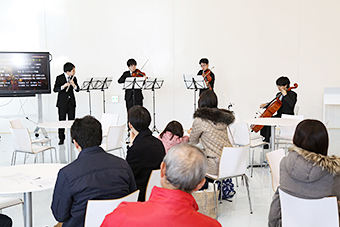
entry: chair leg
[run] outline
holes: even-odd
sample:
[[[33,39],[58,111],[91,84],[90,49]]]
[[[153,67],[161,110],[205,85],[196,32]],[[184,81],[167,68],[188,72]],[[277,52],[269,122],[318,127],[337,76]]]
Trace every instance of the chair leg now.
[[[15,165],[16,159],[16,153],[18,152],[14,151],[13,150],[12,158],[11,165]]]
[[[253,170],[254,156],[254,148],[252,151],[252,155],[251,168],[251,178],[253,175]]]
[[[52,149],[50,149],[50,155],[51,163],[53,163],[52,154]]]
[[[217,206],[217,202],[216,187],[216,179],[213,183],[214,191],[214,196],[215,210],[215,218],[217,221],[218,215],[217,211],[218,213]]]
[[[248,178],[246,175],[244,175],[247,189],[249,203],[250,209],[250,214],[253,214],[251,202],[250,195],[249,187]]]
[[[235,177],[236,183],[237,188],[238,186],[238,179],[239,178]]]
[[[35,154],[34,163],[37,163],[37,154]]]
[[[24,159],[24,165],[26,162],[26,156],[27,154],[25,152]]]
[[[42,156],[42,161],[44,164],[44,152],[45,151],[41,152]]]

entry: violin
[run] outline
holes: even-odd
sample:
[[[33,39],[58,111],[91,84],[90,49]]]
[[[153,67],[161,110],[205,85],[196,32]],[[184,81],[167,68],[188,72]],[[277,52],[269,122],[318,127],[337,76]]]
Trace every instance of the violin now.
[[[282,93],[276,97],[268,106],[264,112],[260,115],[260,118],[268,118],[270,117],[278,111],[282,105],[282,100],[281,102],[280,98],[282,95]],[[252,130],[253,131],[257,133],[259,131],[265,126],[263,125],[251,125],[250,127]],[[287,89],[287,91],[290,91],[291,89],[295,89],[299,86],[298,85],[297,83],[294,83],[294,86]]]
[[[207,86],[209,90],[212,90],[212,88],[210,84],[211,80],[212,82],[212,77],[210,76],[211,72],[211,71],[212,70],[208,69],[204,71],[203,71],[202,75]],[[213,66],[212,69],[214,68]]]
[[[145,77],[146,75],[146,74],[138,69],[137,69],[132,73],[132,77]]]

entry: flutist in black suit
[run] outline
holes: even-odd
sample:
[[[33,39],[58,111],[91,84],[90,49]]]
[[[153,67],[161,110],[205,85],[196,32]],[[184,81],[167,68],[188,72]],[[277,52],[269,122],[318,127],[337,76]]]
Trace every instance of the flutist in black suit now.
[[[56,106],[58,107],[59,120],[66,120],[66,115],[68,116],[68,120],[75,120],[75,111],[76,103],[74,94],[74,90],[79,93],[79,87],[77,82],[77,78],[75,76],[75,67],[72,63],[68,62],[64,66],[64,73],[58,76],[57,76],[54,87],[53,91],[58,93],[58,97]],[[64,128],[58,128],[59,140],[59,145],[63,144],[65,139]]]

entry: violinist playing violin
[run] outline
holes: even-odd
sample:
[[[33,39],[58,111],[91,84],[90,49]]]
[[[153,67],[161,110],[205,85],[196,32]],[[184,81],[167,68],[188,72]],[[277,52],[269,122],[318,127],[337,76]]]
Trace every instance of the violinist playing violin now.
[[[276,95],[282,102],[282,103],[281,107],[277,110],[276,115],[272,116],[273,117],[277,117],[281,118],[281,115],[284,114],[294,115],[294,108],[297,101],[297,94],[293,91],[289,89],[290,85],[290,81],[288,77],[282,76],[276,80],[276,84],[279,91]],[[264,142],[269,142],[271,134],[271,131],[269,126],[264,126],[261,130],[260,134],[264,137]],[[271,102],[267,102],[269,103],[264,103],[260,105],[260,108],[264,108],[265,109],[269,106]]]
[[[140,89],[125,89],[125,97],[127,112],[132,106],[137,105],[143,106],[143,97],[142,90]],[[136,68],[137,64],[137,63],[134,59],[130,59],[127,61],[127,65],[129,69],[129,70],[124,72],[122,76],[118,79],[118,83],[124,83],[127,77],[142,77],[146,78],[146,75],[138,69]]]
[[[201,65],[202,70],[199,71],[197,75],[202,75],[208,88],[206,89],[200,89],[200,91],[199,95],[203,94],[201,93],[207,90],[212,90],[213,92],[214,88],[215,76],[213,72],[209,69],[209,61],[207,58],[203,58],[199,61],[200,67]]]

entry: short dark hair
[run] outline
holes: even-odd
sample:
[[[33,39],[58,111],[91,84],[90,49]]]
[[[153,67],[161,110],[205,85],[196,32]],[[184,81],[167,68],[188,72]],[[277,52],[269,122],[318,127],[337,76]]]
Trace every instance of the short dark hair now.
[[[129,68],[132,64],[133,65],[137,66],[137,64],[136,60],[132,59],[130,59],[127,61],[127,65]]]
[[[99,146],[101,144],[102,138],[102,128],[101,124],[97,119],[93,117],[88,115],[83,118],[79,118],[75,119],[73,124],[71,127],[71,137],[79,144],[82,149],[95,146]]]
[[[202,58],[201,60],[200,58],[199,64],[203,63],[208,64],[209,64],[209,60],[206,58]]]
[[[210,90],[205,90],[200,96],[198,101],[198,105],[199,109],[200,107],[217,108],[218,104],[217,96],[216,95],[214,91]]]
[[[138,105],[131,107],[128,112],[128,122],[139,132],[147,130],[151,122],[151,116],[148,110],[141,106]]]
[[[63,69],[64,67],[64,71],[65,73],[68,72],[72,71],[73,68],[75,68],[75,65],[69,62],[67,62],[66,64],[65,62]]]
[[[290,86],[290,81],[288,77],[282,76],[280,77],[276,80],[276,85],[281,86],[285,86],[286,84],[288,89]]]
[[[177,121],[172,121],[168,123],[166,127],[160,135],[160,138],[162,138],[164,133],[166,133],[168,131],[172,133],[172,138],[171,136],[170,140],[175,136],[173,135],[177,135],[179,137],[183,137],[183,133],[184,135],[182,124]]]
[[[323,123],[317,120],[309,119],[301,121],[297,126],[293,139],[293,142],[296,146],[311,152],[324,155],[327,156],[329,143],[329,139],[327,130]]]

